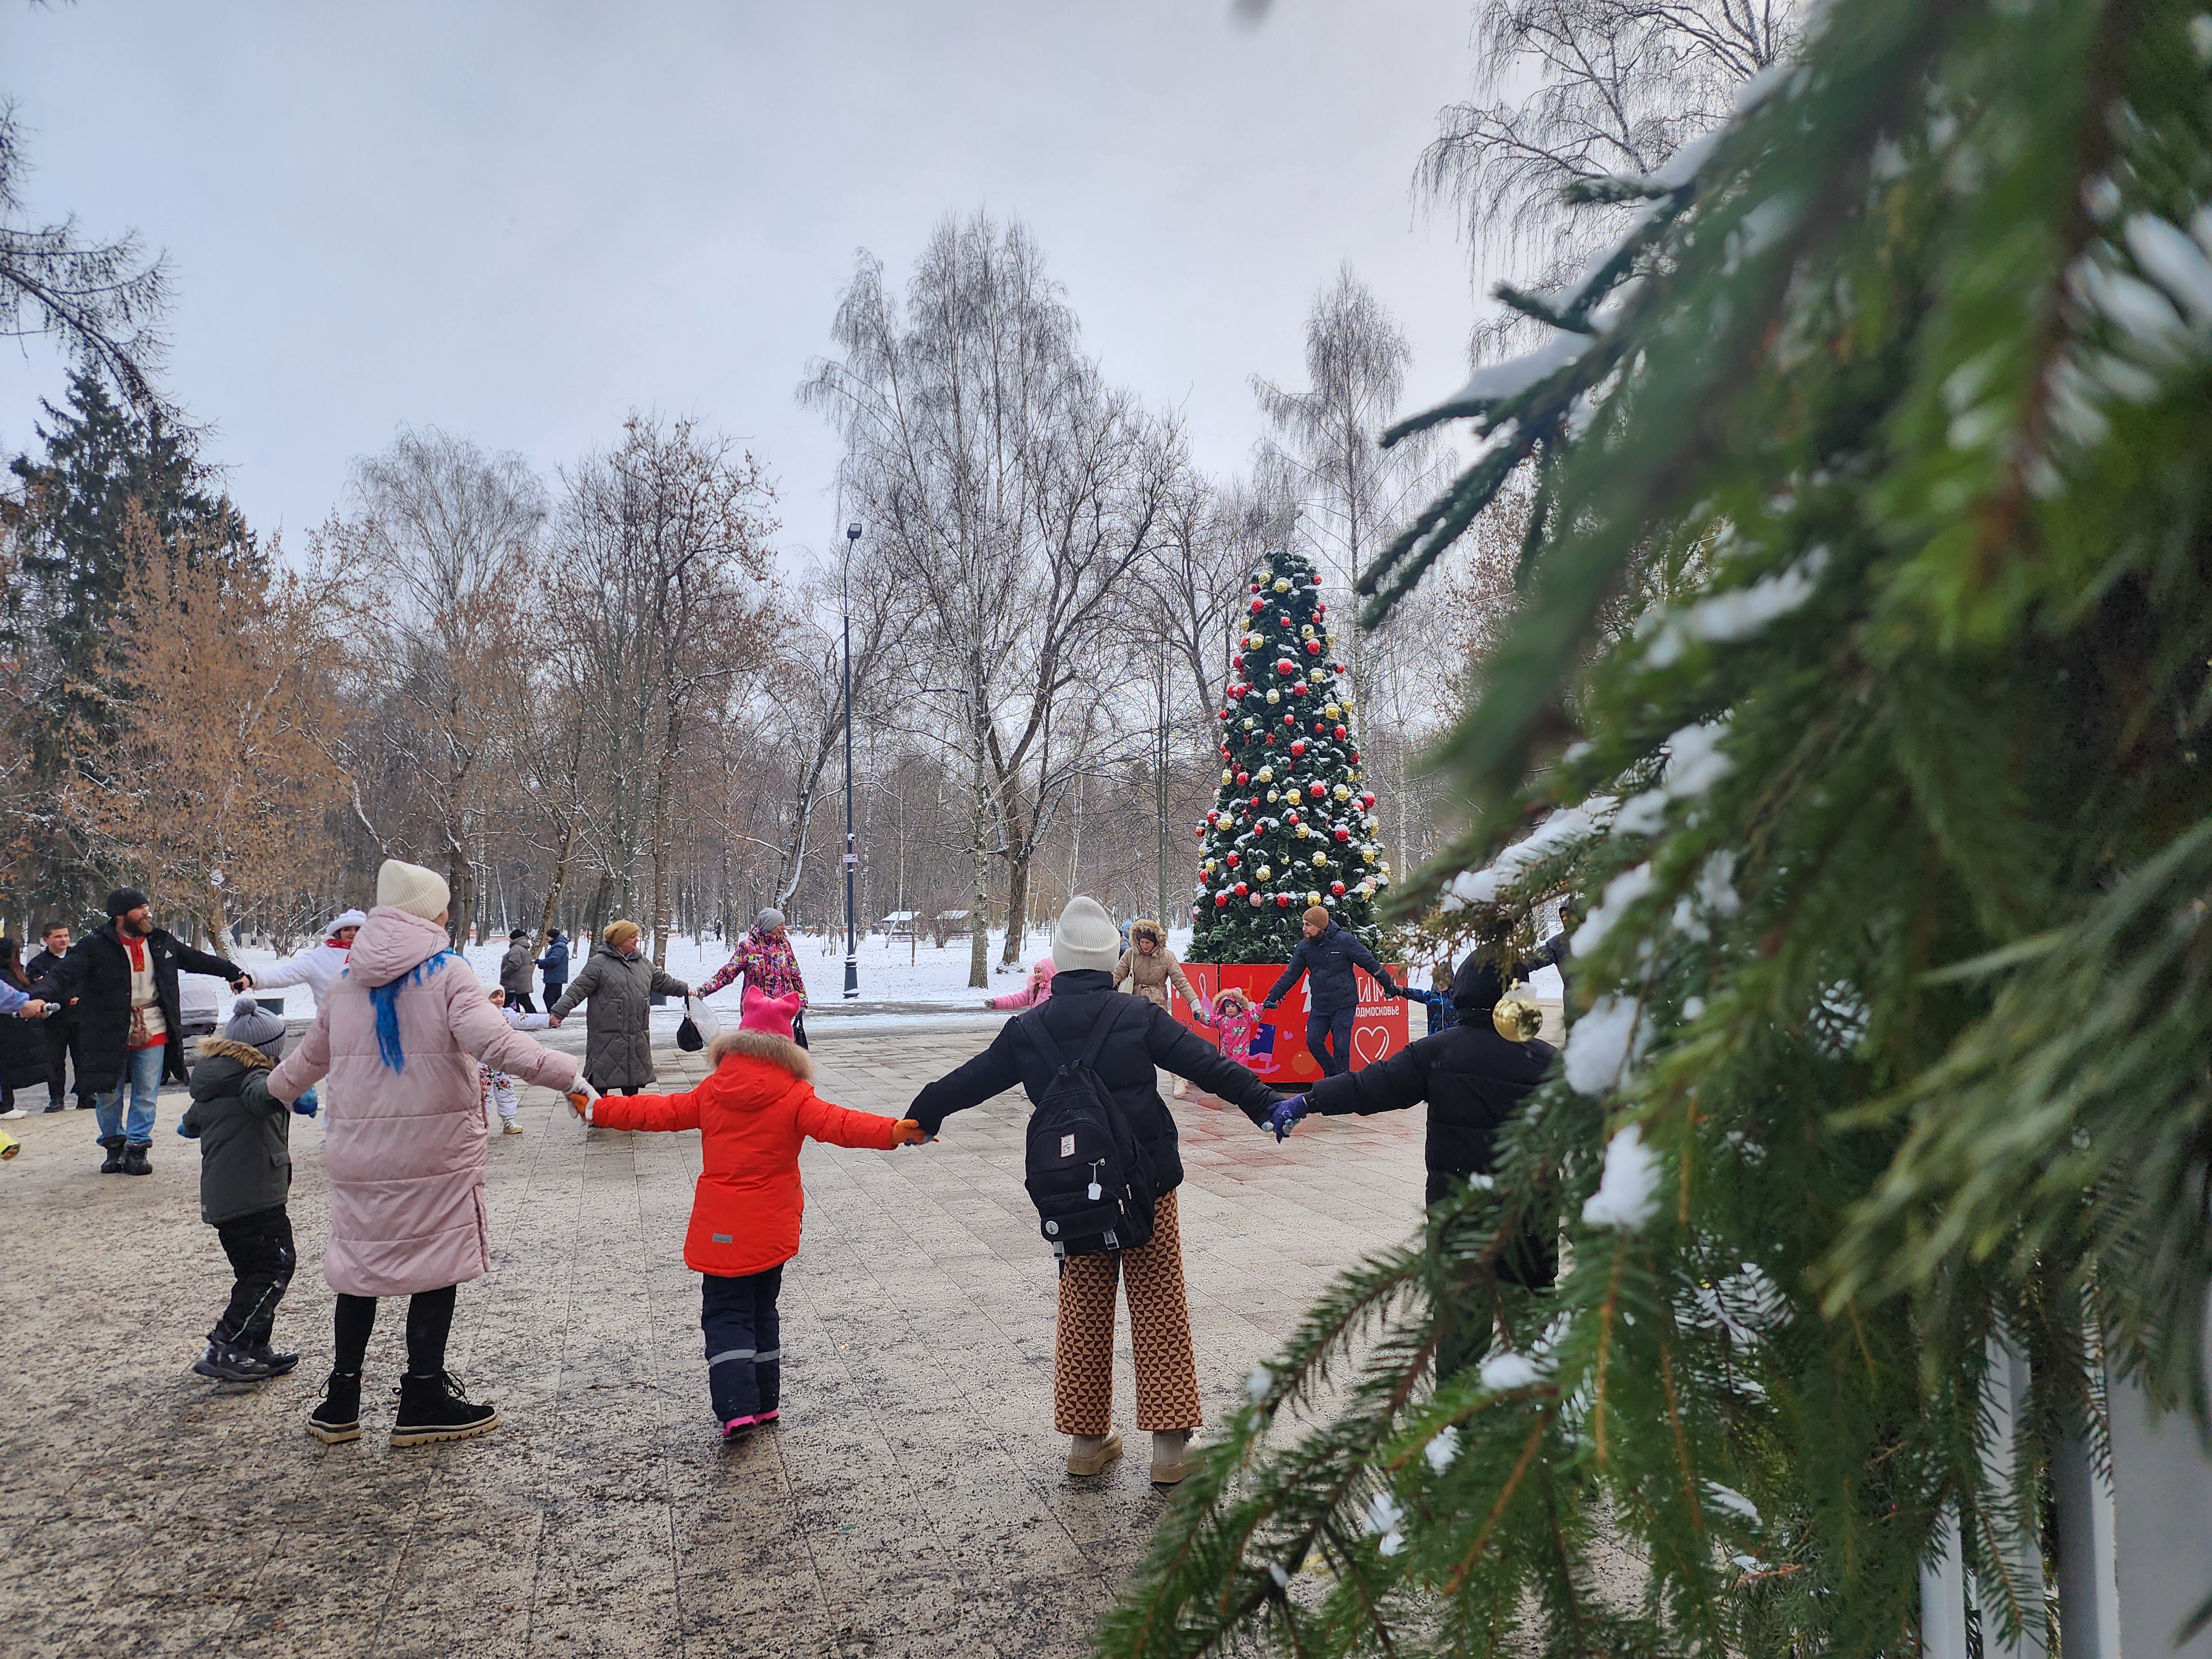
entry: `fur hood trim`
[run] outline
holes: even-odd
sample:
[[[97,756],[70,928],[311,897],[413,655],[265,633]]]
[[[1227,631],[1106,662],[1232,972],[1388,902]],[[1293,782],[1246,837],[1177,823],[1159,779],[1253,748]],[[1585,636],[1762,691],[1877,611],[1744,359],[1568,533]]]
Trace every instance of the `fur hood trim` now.
[[[726,1056],[736,1054],[769,1062],[787,1071],[801,1081],[810,1081],[813,1072],[808,1054],[793,1041],[766,1032],[732,1028],[720,1032],[708,1046],[708,1059],[717,1068]]]
[[[216,1035],[204,1035],[198,1039],[198,1052],[201,1059],[228,1058],[236,1060],[249,1069],[270,1069],[276,1063],[260,1048]]]
[[[1131,923],[1129,935],[1133,949],[1140,935],[1150,935],[1160,949],[1164,950],[1168,942],[1166,932],[1158,922],[1148,918],[1139,918]]]

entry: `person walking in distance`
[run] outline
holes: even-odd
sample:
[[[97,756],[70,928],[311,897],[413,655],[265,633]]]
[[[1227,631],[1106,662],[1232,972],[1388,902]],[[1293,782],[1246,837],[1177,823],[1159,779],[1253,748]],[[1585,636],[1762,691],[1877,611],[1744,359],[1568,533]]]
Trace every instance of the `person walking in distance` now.
[[[569,978],[570,951],[567,937],[560,928],[553,928],[550,933],[544,954],[538,959],[536,965],[543,975],[544,999],[548,1008],[560,998]]]
[[[48,1079],[47,1046],[39,1018],[21,1015],[0,1017],[0,1119],[21,1119],[29,1115],[15,1103],[17,1090],[28,1091]],[[29,985],[21,961],[20,940],[0,935],[0,982],[27,997]]]
[[[802,1048],[808,1047],[803,1012],[808,1005],[805,982],[789,938],[784,913],[772,907],[761,910],[754,926],[739,943],[729,960],[702,985],[696,994],[702,1001],[743,975],[745,991],[757,991],[772,999],[796,994],[800,1013],[793,1021],[793,1040]]]
[[[536,963],[528,929],[516,928],[511,932],[509,947],[502,957],[498,979],[507,1008],[527,1016],[537,1012],[532,998],[533,977]]]
[[[186,1078],[177,976],[186,971],[224,979],[236,993],[248,988],[252,977],[231,962],[188,947],[153,921],[148,896],[136,889],[120,888],[109,894],[105,906],[110,921],[73,946],[60,964],[37,982],[36,994],[66,1006],[75,999],[82,1024],[83,1076],[94,1094],[99,1142],[108,1153],[100,1172],[150,1175],[149,1152],[159,1088],[165,1076],[183,1082]]]
[[[653,994],[689,996],[688,987],[644,957],[641,929],[633,921],[619,919],[605,928],[602,943],[560,999],[549,1008],[551,1026],[558,1027],[578,1004],[587,1004],[585,1074],[600,1092],[635,1094],[656,1079],[650,1053],[650,999]]]
[[[69,1084],[74,1076],[77,1108],[92,1109],[95,1100],[85,1080],[76,999],[71,999],[69,1005],[57,1009],[43,1023],[47,1050],[48,1113],[64,1110]],[[40,924],[41,949],[24,963],[27,979],[36,984],[60,965],[70,949],[70,929],[67,922],[54,917]]]
[[[1303,975],[1310,980],[1306,1043],[1325,1077],[1349,1070],[1352,1036],[1358,1001],[1355,967],[1367,971],[1388,997],[1399,998],[1406,995],[1366,945],[1337,923],[1324,907],[1315,905],[1303,913],[1302,938],[1285,969],[1263,1000],[1262,1008],[1274,1010]]]
[[[362,1369],[381,1297],[407,1295],[407,1364],[390,1441],[401,1447],[480,1436],[499,1426],[494,1406],[468,1401],[444,1364],[459,1285],[489,1270],[484,1128],[478,1062],[563,1092],[577,1085],[578,1062],[510,1029],[448,939],[448,884],[432,871],[390,859],[379,870],[375,905],[354,942],[348,965],[308,1031],[269,1079],[269,1094],[288,1106],[326,1073],[337,1079],[323,1137],[331,1202],[323,1274],[336,1296],[333,1368],[307,1430],[327,1444],[359,1439]]]
[[[939,1134],[945,1117],[1020,1085],[1034,1103],[1042,1103],[1067,1057],[1096,1051],[1091,1067],[1134,1139],[1155,1197],[1152,1238],[1140,1248],[1066,1257],[1060,1279],[1054,1396],[1054,1428],[1072,1437],[1067,1470],[1079,1477],[1097,1474],[1122,1453],[1113,1424],[1113,1360],[1117,1281],[1127,1298],[1136,1375],[1138,1429],[1152,1434],[1152,1480],[1173,1486],[1189,1474],[1188,1437],[1202,1424],[1180,1244],[1177,1192],[1183,1178],[1176,1121],[1159,1095],[1155,1067],[1187,1078],[1264,1125],[1284,1097],[1181,1025],[1158,1003],[1115,994],[1111,975],[1121,951],[1116,925],[1096,900],[1078,896],[1063,910],[1054,933],[1052,996],[1041,1006],[1007,1022],[985,1052],[921,1090],[907,1112],[928,1137]]]

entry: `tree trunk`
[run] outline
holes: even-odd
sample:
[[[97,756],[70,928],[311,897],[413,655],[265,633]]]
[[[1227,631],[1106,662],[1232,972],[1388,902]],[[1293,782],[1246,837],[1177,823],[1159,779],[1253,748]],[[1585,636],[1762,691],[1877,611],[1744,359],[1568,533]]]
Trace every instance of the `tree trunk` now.
[[[988,988],[989,842],[993,815],[983,754],[980,744],[976,752],[972,829],[972,889],[969,908],[970,953],[969,988]]]
[[[533,949],[542,951],[550,939],[565,890],[575,833],[575,818],[572,816],[563,820],[562,837],[548,891],[533,943]]]
[[[1010,965],[1018,965],[1024,935],[1030,860],[1035,854],[1033,849],[1009,858],[1006,930],[1001,963]]]

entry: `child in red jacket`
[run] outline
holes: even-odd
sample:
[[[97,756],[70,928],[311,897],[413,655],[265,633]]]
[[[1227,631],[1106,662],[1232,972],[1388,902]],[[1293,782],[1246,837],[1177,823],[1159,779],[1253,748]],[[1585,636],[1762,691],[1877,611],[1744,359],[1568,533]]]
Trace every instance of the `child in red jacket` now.
[[[799,1248],[804,1199],[797,1158],[804,1139],[882,1151],[924,1139],[919,1123],[848,1109],[819,1099],[811,1085],[811,1060],[792,1038],[793,1021],[802,1006],[796,992],[772,999],[749,987],[744,993],[740,1027],[717,1036],[708,1051],[716,1069],[697,1089],[676,1096],[599,1097],[577,1105],[587,1124],[622,1129],[702,1130],[702,1165],[684,1247],[685,1264],[702,1274],[702,1320],[714,1411],[727,1440],[778,1417],[781,1352],[777,1306],[782,1269]]]

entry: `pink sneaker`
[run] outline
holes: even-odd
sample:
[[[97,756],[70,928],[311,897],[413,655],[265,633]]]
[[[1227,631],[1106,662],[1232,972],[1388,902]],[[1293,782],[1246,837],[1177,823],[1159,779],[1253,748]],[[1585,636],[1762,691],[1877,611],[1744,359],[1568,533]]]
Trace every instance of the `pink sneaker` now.
[[[724,1424],[722,1432],[726,1442],[739,1438],[744,1431],[753,1427],[760,1419],[754,1416],[747,1415],[732,1418]]]

